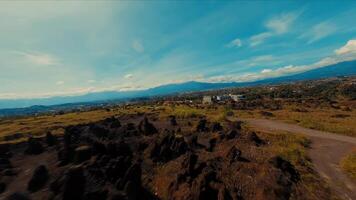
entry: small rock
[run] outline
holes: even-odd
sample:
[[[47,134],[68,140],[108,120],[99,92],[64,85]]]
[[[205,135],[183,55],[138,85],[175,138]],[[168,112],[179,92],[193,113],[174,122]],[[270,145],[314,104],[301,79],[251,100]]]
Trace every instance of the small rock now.
[[[231,163],[235,161],[237,161],[241,159],[242,152],[234,146],[228,151],[228,152],[226,156],[227,158],[230,162]]]

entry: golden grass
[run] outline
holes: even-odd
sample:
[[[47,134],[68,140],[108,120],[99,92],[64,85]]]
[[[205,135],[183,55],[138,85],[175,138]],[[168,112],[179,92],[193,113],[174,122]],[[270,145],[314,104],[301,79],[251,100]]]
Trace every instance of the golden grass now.
[[[342,111],[330,108],[331,109],[313,109],[309,108],[307,112],[295,112],[292,105],[281,110],[273,111],[268,111],[273,113],[275,117],[268,117],[262,116],[259,112],[262,110],[244,111],[246,110],[236,111],[237,115],[242,118],[267,118],[284,121],[285,122],[297,124],[303,127],[308,128],[324,131],[345,135],[356,137],[356,111]],[[341,118],[333,117],[338,114],[343,115],[347,115],[347,117]]]
[[[120,113],[116,111],[107,111],[103,109],[103,110],[88,111],[88,112],[69,113],[61,115],[46,115],[35,117],[29,117],[17,119],[9,120],[5,120],[1,121],[0,126],[0,137],[11,135],[17,133],[36,135],[42,135],[46,133],[46,131],[51,131],[59,129],[69,125],[73,125],[92,122],[104,119],[115,114]]]
[[[269,143],[266,148],[265,151],[270,153],[274,155],[278,155],[292,163],[299,173],[301,179],[297,185],[296,192],[296,196],[304,196],[309,198],[307,199],[319,199],[324,197],[327,193],[328,199],[338,199],[331,191],[329,185],[319,176],[317,172],[313,170],[313,165],[311,161],[307,155],[307,151],[311,141],[304,136],[287,132],[281,131],[275,131],[273,132],[259,132],[259,135],[266,139]],[[259,130],[252,127],[248,127],[257,131]],[[291,199],[295,199],[292,195]]]
[[[356,180],[356,148],[355,150],[344,158],[342,159],[340,164],[342,169],[353,179]]]

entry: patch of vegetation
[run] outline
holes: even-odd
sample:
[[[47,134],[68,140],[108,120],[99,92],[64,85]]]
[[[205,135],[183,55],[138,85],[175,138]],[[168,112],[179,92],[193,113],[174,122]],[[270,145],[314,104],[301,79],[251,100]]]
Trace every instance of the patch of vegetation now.
[[[356,150],[353,151],[353,152],[348,155],[344,158],[342,160],[340,164],[342,168],[351,178],[356,180]]]
[[[267,151],[280,156],[294,165],[300,174],[301,180],[299,184],[297,185],[295,193],[292,199],[299,199],[304,197],[307,199],[338,199],[331,191],[329,187],[325,181],[314,171],[312,162],[308,157],[306,152],[310,145],[310,140],[303,136],[286,132],[279,131],[281,132],[269,133],[264,133],[265,138],[266,137],[270,144]]]
[[[172,108],[172,112],[170,112],[170,114],[176,116],[178,118],[186,119],[187,118],[195,118],[199,117],[204,116],[204,112],[200,109],[195,108],[186,106],[176,106]]]

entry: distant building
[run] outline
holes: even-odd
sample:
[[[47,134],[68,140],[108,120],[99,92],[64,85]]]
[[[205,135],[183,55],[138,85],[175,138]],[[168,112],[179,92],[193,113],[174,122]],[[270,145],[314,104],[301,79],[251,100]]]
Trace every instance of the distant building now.
[[[229,95],[232,100],[236,102],[240,101],[245,99],[245,96],[240,94],[236,95],[233,95],[231,94]]]
[[[203,96],[203,100],[202,103],[205,104],[210,104],[214,101],[212,101],[212,97],[210,96]]]

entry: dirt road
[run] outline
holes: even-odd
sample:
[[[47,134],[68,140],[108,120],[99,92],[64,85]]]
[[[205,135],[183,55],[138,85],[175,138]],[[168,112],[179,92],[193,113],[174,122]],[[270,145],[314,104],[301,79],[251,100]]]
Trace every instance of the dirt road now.
[[[265,119],[243,119],[249,124],[267,131],[277,130],[303,134],[309,137],[312,142],[311,148],[308,153],[314,164],[316,169],[322,177],[324,177],[333,189],[338,193],[340,197],[346,200],[356,200],[356,182],[352,180],[343,173],[339,167],[339,163],[342,158],[349,153],[356,147],[356,138],[320,131],[304,128],[296,125]]]

